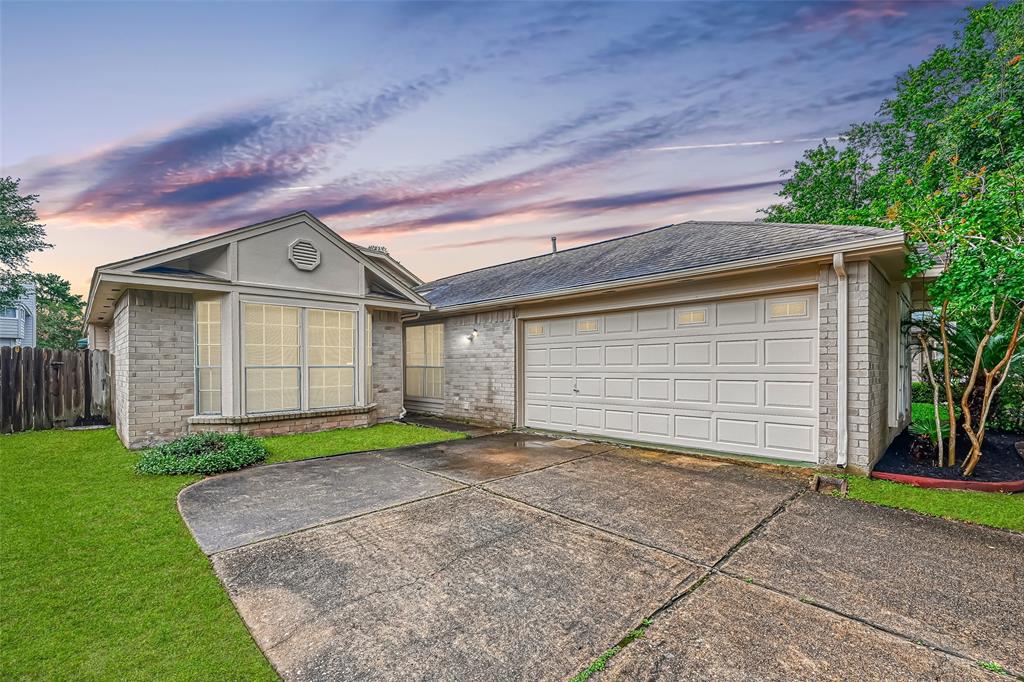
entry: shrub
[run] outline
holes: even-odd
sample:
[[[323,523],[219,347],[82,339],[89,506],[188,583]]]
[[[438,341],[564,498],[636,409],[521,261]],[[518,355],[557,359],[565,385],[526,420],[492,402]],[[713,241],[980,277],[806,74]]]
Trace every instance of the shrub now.
[[[990,423],[992,428],[1018,433],[1024,432],[1024,377],[1009,380],[1004,384],[997,395],[997,402]]]
[[[201,433],[187,436],[166,444],[154,447],[145,451],[136,467],[139,472],[145,474],[209,474],[240,469],[265,460],[268,453],[261,440],[240,434]]]
[[[927,403],[931,404],[933,400],[933,394],[931,382],[923,381],[916,381],[912,383],[912,402],[917,403]],[[939,398],[944,401],[944,395]],[[942,390],[940,386],[940,394]]]

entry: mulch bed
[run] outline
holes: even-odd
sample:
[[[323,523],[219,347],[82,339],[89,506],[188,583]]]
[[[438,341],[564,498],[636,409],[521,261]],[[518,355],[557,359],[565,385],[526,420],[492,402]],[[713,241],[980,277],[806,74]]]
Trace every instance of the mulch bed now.
[[[969,440],[965,436],[958,438],[957,449],[958,462],[955,467],[937,467],[934,460],[917,461],[909,454],[913,437],[905,430],[892,443],[874,469],[873,473],[915,477],[961,483],[1001,483],[1024,482],[1024,458],[1018,452],[1014,444],[1024,440],[1024,434],[990,431],[986,434],[981,458],[972,477],[964,477],[960,472],[960,467],[970,448]],[[980,489],[992,489],[991,485],[978,487]]]

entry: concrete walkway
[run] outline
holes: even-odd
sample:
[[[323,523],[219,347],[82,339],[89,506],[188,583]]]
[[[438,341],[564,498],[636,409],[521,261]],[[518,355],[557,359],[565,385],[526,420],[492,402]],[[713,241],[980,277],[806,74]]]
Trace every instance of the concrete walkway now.
[[[284,679],[566,680],[579,672],[649,618],[647,633],[616,654],[598,680],[1007,679],[978,665],[993,662],[1014,675],[1024,673],[1024,536],[809,493],[799,472],[784,473],[710,460],[509,433],[438,444],[266,466],[204,480],[181,492],[180,509],[263,651]]]

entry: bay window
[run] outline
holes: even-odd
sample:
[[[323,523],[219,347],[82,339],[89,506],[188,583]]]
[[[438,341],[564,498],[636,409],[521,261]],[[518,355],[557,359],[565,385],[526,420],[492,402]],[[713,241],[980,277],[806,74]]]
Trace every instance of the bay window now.
[[[305,308],[258,303],[242,303],[243,336],[244,412],[250,414],[326,409],[356,405],[356,396],[356,312],[317,308]]]
[[[219,301],[197,301],[195,307],[196,371],[196,409],[198,414],[221,414],[221,305]]]
[[[440,399],[444,398],[443,324],[409,326],[405,328],[405,373],[406,395],[413,398]]]

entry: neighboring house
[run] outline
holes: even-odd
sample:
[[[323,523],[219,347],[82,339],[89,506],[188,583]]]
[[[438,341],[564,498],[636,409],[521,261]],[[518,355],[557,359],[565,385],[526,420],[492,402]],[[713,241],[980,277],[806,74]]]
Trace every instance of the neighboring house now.
[[[111,348],[115,357],[115,399],[118,433],[133,448],[202,429],[274,433],[366,424],[397,418],[404,408],[457,419],[690,449],[868,470],[909,419],[909,357],[900,322],[911,312],[911,286],[903,280],[904,238],[900,232],[863,227],[712,222],[690,222],[464,273],[424,284],[384,253],[347,243],[308,213],[299,213],[96,269],[86,315],[92,346]]]
[[[28,283],[24,293],[12,306],[5,308],[0,308],[0,347],[25,346],[36,346],[36,300],[35,287],[33,283]]]

